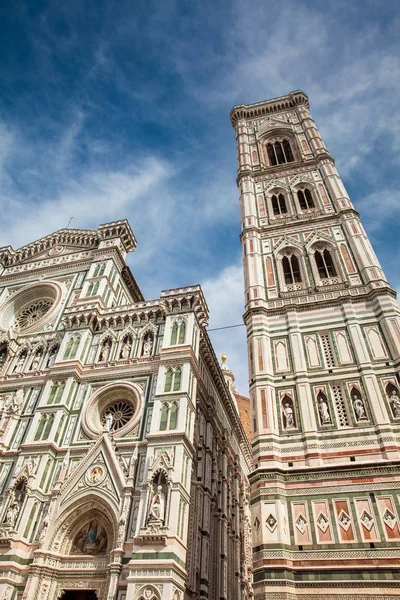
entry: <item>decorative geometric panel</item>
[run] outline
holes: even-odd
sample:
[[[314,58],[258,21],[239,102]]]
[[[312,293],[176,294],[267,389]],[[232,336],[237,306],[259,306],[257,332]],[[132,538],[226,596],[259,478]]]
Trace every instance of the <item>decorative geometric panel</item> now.
[[[351,521],[350,517],[346,512],[342,510],[339,515],[338,520],[339,524],[342,528],[343,530],[347,532],[351,525]]]
[[[327,518],[321,513],[320,513],[317,519],[317,525],[321,530],[324,534],[326,530],[327,530],[329,526],[329,522]]]
[[[348,418],[347,414],[346,407],[342,392],[340,386],[332,386],[333,396],[339,423],[340,427],[345,427],[349,426]]]
[[[360,521],[365,528],[369,531],[372,529],[374,523],[373,518],[365,509],[361,516]]]
[[[266,525],[268,529],[272,532],[276,529],[277,525],[277,520],[273,514],[271,513],[270,513],[266,520]]]
[[[307,523],[307,521],[303,515],[299,515],[299,516],[296,521],[296,526],[298,530],[302,533],[304,533],[306,529]]]

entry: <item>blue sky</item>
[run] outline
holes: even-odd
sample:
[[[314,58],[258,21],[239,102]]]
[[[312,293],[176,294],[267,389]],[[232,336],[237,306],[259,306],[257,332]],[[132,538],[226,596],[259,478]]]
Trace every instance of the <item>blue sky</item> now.
[[[138,249],[128,261],[147,299],[158,297],[161,289],[202,283],[211,312],[211,328],[241,323],[243,300],[239,232],[239,215],[234,134],[229,122],[229,112],[234,104],[257,102],[300,88],[310,95],[312,114],[332,155],[393,287],[400,289],[399,260],[400,196],[399,192],[400,108],[400,4],[398,0],[317,2],[213,0],[172,1],[70,0],[66,3],[23,1],[0,3],[0,201],[1,205],[0,244],[18,247],[65,226],[73,216],[72,227],[95,228],[101,223],[127,217],[138,239]],[[210,334],[217,353],[226,352],[241,392],[247,388],[247,363],[244,327]]]

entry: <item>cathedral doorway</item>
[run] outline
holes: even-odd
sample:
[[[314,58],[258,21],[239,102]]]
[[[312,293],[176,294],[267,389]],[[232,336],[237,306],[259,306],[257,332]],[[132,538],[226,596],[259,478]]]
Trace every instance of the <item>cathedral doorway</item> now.
[[[95,590],[72,590],[63,590],[62,600],[97,600],[97,596]]]

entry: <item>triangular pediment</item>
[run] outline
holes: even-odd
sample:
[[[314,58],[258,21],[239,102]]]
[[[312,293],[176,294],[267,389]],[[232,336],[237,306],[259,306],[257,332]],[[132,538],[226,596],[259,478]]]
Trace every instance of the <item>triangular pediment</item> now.
[[[274,117],[269,117],[263,121],[258,130],[255,136],[259,139],[269,132],[278,129],[287,129],[292,131],[292,126],[285,120],[283,116],[272,116]]]
[[[0,249],[0,254],[7,255],[7,263],[13,265],[26,263],[33,260],[53,258],[63,254],[68,254],[85,251],[97,248],[101,240],[97,231],[90,230],[68,229],[62,229],[39,239],[16,250],[9,246]]]
[[[96,493],[109,501],[118,509],[121,504],[126,484],[124,474],[115,453],[108,434],[103,434],[89,451],[78,467],[74,469],[63,484],[60,491],[60,506],[64,506],[73,502],[78,498],[92,493]]]

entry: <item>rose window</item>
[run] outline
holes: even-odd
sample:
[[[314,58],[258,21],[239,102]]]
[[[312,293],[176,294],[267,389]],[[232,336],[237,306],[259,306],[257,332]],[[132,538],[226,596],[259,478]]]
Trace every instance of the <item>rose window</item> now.
[[[50,300],[39,300],[22,309],[18,315],[15,320],[15,327],[20,330],[26,329],[34,324],[47,314],[51,308],[54,303]]]
[[[128,400],[118,400],[113,403],[103,410],[101,419],[104,426],[106,422],[106,416],[111,414],[113,418],[110,429],[114,431],[118,430],[128,423],[133,416],[135,412],[135,407],[133,403]]]

